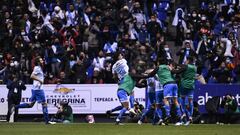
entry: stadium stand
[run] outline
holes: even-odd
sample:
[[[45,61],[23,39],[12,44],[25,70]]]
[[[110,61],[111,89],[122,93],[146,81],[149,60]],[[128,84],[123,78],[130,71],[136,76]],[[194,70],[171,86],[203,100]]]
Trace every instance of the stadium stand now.
[[[136,69],[140,73],[146,69],[159,57],[173,58],[176,62],[180,58],[179,62],[182,63],[188,55],[193,55],[197,57],[196,63],[199,68],[199,74],[203,74],[208,83],[239,83],[239,66],[240,60],[239,45],[239,2],[232,3],[230,2],[204,1],[192,2],[190,6],[183,3],[187,0],[180,1],[162,0],[151,0],[147,1],[141,0],[126,1],[114,0],[108,0],[104,1],[94,0],[87,1],[83,0],[52,0],[48,1],[44,0],[29,1],[19,0],[3,0],[1,3],[0,51],[1,67],[1,83],[5,84],[9,75],[14,71],[27,84],[31,83],[29,76],[34,66],[33,59],[38,56],[42,56],[45,60],[46,68],[45,66],[46,83],[57,83],[60,78],[60,73],[64,72],[67,79],[71,78],[71,83],[76,83],[80,84],[89,83],[112,83],[110,69],[112,62],[112,55],[117,51],[124,51],[130,67]],[[163,53],[170,47],[170,53]],[[104,52],[99,57],[99,52]]]

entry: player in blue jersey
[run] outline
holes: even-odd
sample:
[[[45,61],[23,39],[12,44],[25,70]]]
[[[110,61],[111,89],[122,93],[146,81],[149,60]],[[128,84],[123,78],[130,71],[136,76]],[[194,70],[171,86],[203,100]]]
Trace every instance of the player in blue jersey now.
[[[35,66],[31,75],[30,78],[33,79],[32,94],[31,98],[30,99],[30,103],[25,103],[15,106],[16,109],[21,108],[31,108],[35,104],[36,100],[37,102],[42,104],[42,109],[44,117],[45,123],[48,124],[54,124],[54,123],[49,121],[48,110],[46,101],[45,96],[45,94],[43,88],[44,78],[44,74],[42,68],[44,64],[44,62],[42,58],[40,57],[36,57],[35,60]]]
[[[139,83],[144,83],[146,84],[141,86],[146,87],[147,93],[148,103],[145,111],[142,115],[139,121],[138,120],[138,124],[142,124],[142,123],[147,115],[152,112],[152,109],[154,109],[153,120],[153,124],[157,124],[161,125],[164,124],[162,120],[162,113],[161,109],[163,101],[163,88],[159,81],[159,79],[156,74],[156,76],[148,78],[144,80],[140,80]],[[153,70],[147,70],[146,73],[148,73],[152,71]],[[158,120],[158,122],[155,121]]]

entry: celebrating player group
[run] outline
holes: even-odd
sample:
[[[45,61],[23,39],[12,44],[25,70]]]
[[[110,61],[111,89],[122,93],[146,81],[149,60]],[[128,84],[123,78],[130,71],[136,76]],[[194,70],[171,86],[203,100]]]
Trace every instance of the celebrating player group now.
[[[145,73],[141,74],[137,74],[133,72],[129,72],[129,68],[127,62],[124,58],[124,54],[117,52],[115,58],[116,56],[116,61],[112,68],[112,72],[115,78],[118,78],[118,88],[117,95],[121,103],[122,107],[119,114],[116,119],[116,124],[122,124],[122,118],[126,111],[130,110],[129,105],[128,95],[132,95],[134,87],[144,86],[145,85],[147,92],[148,105],[146,107],[137,123],[141,125],[144,121],[146,116],[151,112],[152,108],[155,110],[152,112],[153,118],[153,124],[158,125],[166,125],[170,122],[174,122],[176,126],[177,125],[189,125],[193,121],[192,117],[193,113],[193,99],[195,84],[196,79],[200,80],[201,83],[205,83],[201,76],[197,74],[197,68],[194,63],[195,61],[193,57],[188,57],[183,65],[179,65],[162,58],[159,58],[157,64],[153,65],[152,69],[148,69]],[[134,102],[134,100],[130,100],[130,102]],[[176,80],[177,77],[181,79]],[[175,110],[170,111],[174,108]],[[187,98],[189,100],[184,100]],[[188,105],[190,107],[185,107]],[[176,116],[171,116],[174,114]],[[176,113],[169,113],[174,112]]]
[[[124,53],[120,52],[116,52],[114,59],[115,62],[112,67],[113,78],[117,79],[118,83],[117,96],[121,104],[117,109],[110,110],[112,111],[120,110],[119,114],[114,122],[118,125],[122,124],[122,119],[127,110],[131,113],[136,114],[134,107],[134,94],[133,90],[135,86],[138,87],[146,87],[147,92],[147,98],[146,102],[148,103],[146,107],[141,114],[139,118],[137,123],[141,124],[145,122],[145,118],[152,114],[152,123],[155,125],[168,125],[169,122],[173,122],[177,125],[189,125],[193,120],[192,116],[193,114],[193,100],[195,81],[197,79],[204,83],[200,75],[197,75],[197,68],[194,64],[194,58],[188,57],[183,65],[178,65],[173,62],[162,58],[158,58],[158,62],[152,65],[151,69],[147,69],[145,73],[139,74],[134,70],[130,69],[126,60],[124,57]],[[44,93],[43,88],[44,77],[42,68],[43,66],[43,61],[41,57],[37,57],[35,60],[35,66],[30,79],[33,79],[33,85],[32,92],[31,103],[25,103],[18,105],[12,107],[11,115],[16,109],[23,108],[30,108],[34,105],[36,101],[42,104],[42,108],[44,119],[46,124],[55,124],[50,121],[49,122],[47,105]],[[128,96],[131,96],[130,100],[128,100]],[[176,80],[177,77],[181,79]],[[188,105],[190,107],[185,107]]]

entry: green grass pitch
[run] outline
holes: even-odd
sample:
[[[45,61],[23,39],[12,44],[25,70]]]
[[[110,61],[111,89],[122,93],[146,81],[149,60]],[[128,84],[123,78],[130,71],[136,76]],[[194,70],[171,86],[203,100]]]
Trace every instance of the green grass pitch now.
[[[207,124],[201,125],[179,126],[170,125],[168,126],[155,126],[148,124],[139,125],[131,123],[127,123],[124,125],[115,125],[112,123],[102,123],[88,124],[84,123],[64,124],[46,125],[42,123],[0,123],[0,135],[236,135],[240,134],[240,125],[217,125],[213,124],[211,125]]]

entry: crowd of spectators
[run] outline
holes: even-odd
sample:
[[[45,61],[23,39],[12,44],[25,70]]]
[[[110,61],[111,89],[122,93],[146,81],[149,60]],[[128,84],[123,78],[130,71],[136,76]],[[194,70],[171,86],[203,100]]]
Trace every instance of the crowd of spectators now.
[[[124,52],[130,68],[142,73],[161,57],[171,60],[176,60],[171,49],[181,46],[179,51],[176,54],[179,58],[178,64],[182,64],[188,56],[195,56],[199,74],[203,74],[208,83],[239,83],[240,79],[240,36],[240,25],[239,2],[228,0],[221,1],[213,0],[199,0],[199,6],[191,9],[189,5],[189,0],[181,0],[177,6],[174,0],[0,0],[0,6],[0,77],[1,83],[6,83],[7,79],[12,75],[16,75],[27,84],[31,84],[30,74],[34,66],[33,58],[40,56],[44,58],[45,62],[44,72],[46,77],[45,83],[49,84],[66,83],[64,84],[107,83],[113,83],[111,68],[113,64],[113,56],[116,51]],[[167,44],[170,27],[176,28],[175,46]]]

